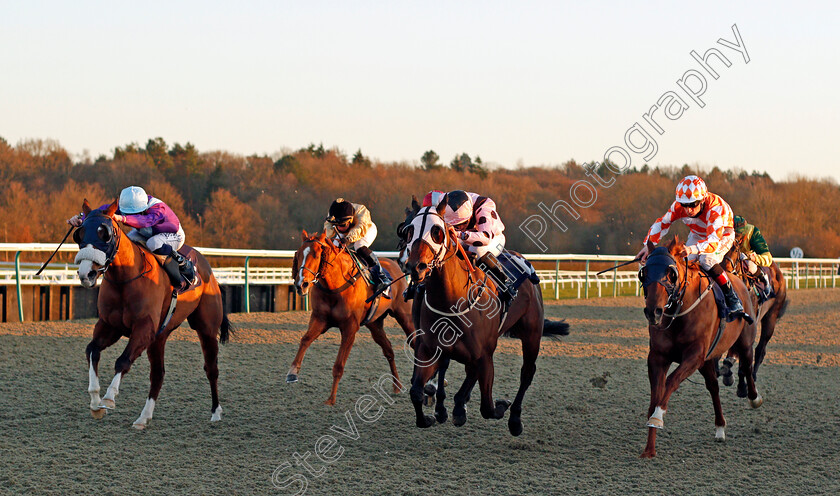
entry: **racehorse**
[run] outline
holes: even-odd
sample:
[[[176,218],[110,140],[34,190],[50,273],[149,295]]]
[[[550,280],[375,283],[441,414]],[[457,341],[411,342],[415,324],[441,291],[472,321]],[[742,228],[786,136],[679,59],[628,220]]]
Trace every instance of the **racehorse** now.
[[[311,236],[303,230],[301,246],[295,255],[292,269],[296,291],[303,296],[309,294],[312,310],[307,331],[301,339],[299,349],[285,378],[288,383],[297,382],[300,369],[306,351],[313,341],[331,327],[338,327],[341,334],[341,344],[333,369],[333,383],[331,393],[325,404],[335,405],[338,385],[359,328],[363,325],[369,329],[374,340],[381,348],[395,380],[394,392],[398,394],[402,389],[397,371],[392,346],[384,330],[384,319],[389,315],[393,316],[409,337],[415,332],[411,318],[411,305],[401,297],[406,284],[398,265],[390,259],[380,258],[381,267],[389,272],[394,282],[391,287],[391,298],[380,297],[380,301],[365,302],[373,293],[345,245],[338,248],[322,233]]]
[[[766,272],[773,286],[774,293],[773,297],[759,303],[759,297],[755,290],[750,290],[749,293],[753,306],[756,310],[756,321],[760,322],[760,338],[755,350],[755,361],[753,367],[753,378],[757,380],[757,372],[765,357],[767,345],[774,333],[777,322],[785,313],[789,303],[786,292],[786,285],[783,273],[777,263],[773,262],[769,267],[759,267],[759,270]],[[726,270],[733,272],[754,285],[753,277],[743,270],[740,260],[740,252],[737,242],[727,254],[724,260]],[[723,361],[721,372],[724,385],[731,386],[733,382],[731,368],[734,364],[734,354],[730,353]],[[737,391],[738,397],[745,397],[747,392],[745,379],[739,369],[739,381]]]
[[[651,394],[647,425],[649,429],[647,443],[640,457],[651,458],[656,455],[655,444],[657,430],[664,427],[664,417],[670,397],[684,380],[699,370],[711,395],[715,414],[716,440],[725,441],[725,423],[721,408],[715,363],[730,348],[738,354],[741,371],[747,379],[748,397],[753,408],[757,408],[764,402],[756,389],[752,373],[753,345],[756,333],[755,325],[744,318],[738,318],[730,322],[721,321],[714,298],[706,298],[712,291],[714,282],[694,262],[678,261],[678,254],[684,245],[676,235],[669,245],[656,248],[648,241],[649,255],[645,265],[638,271],[645,295],[645,315],[649,323],[650,349],[647,360]],[[747,296],[747,289],[739,277],[730,275],[733,287],[743,303],[745,313],[753,315],[752,302]],[[669,366],[677,361],[680,365],[668,376]]]
[[[211,389],[211,421],[221,421],[217,384],[218,335],[220,343],[226,343],[232,328],[223,310],[221,292],[207,260],[191,247],[184,245],[179,252],[194,261],[201,283],[177,296],[177,304],[169,322],[164,322],[171,304],[172,287],[169,278],[152,253],[127,238],[113,218],[118,207],[116,201],[104,210],[92,210],[86,199],[83,204],[84,221],[74,234],[74,240],[81,248],[76,257],[80,282],[86,288],[94,288],[100,275],[104,278],[99,291],[97,306],[99,318],[94,327],[93,337],[86,350],[89,367],[90,410],[94,418],[101,419],[107,411],[114,408],[122,378],[141,354],[146,350],[150,364],[150,388],[146,404],[133,426],[143,430],[151,419],[164,377],[164,350],[169,334],[186,319],[198,335],[205,361],[204,367]],[[128,337],[128,345],[115,363],[115,375],[103,399],[99,395],[98,365],[101,351],[117,342],[121,336]]]
[[[415,409],[417,426],[423,428],[433,425],[436,419],[423,413],[423,387],[437,368],[442,374],[450,358],[465,364],[467,377],[455,397],[452,422],[461,427],[466,421],[465,405],[477,381],[481,394],[481,413],[484,419],[501,419],[509,406],[511,411],[508,426],[512,435],[517,436],[523,431],[521,416],[523,397],[533,379],[542,335],[568,335],[568,325],[564,323],[545,323],[541,291],[537,285],[524,283],[507,312],[502,307],[495,282],[480,269],[474,267],[460,244],[453,228],[445,223],[441,215],[446,199],[436,207],[423,207],[404,229],[410,249],[406,264],[414,283],[422,284],[423,289],[415,297],[413,316],[417,335],[415,345],[415,367],[411,390],[411,399]],[[492,389],[494,378],[493,354],[501,334],[507,334],[522,340],[523,360],[520,376],[520,386],[513,404],[505,400],[494,401]],[[440,386],[436,410],[438,423],[447,420]]]

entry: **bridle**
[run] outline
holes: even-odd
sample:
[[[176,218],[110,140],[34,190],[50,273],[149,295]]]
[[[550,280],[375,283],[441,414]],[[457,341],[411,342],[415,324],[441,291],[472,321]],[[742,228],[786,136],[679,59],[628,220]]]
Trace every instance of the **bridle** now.
[[[321,281],[322,276],[326,267],[332,267],[335,260],[339,257],[341,253],[347,250],[346,246],[342,245],[335,255],[329,260],[325,258],[325,251],[331,251],[330,247],[323,242],[313,239],[309,241],[317,244],[322,247],[318,269],[314,272],[303,263],[300,270],[304,270],[310,273],[313,277],[312,282],[320,289],[326,292],[335,294],[340,293],[352,286],[361,276],[361,272],[357,269],[350,279],[346,279],[343,285],[337,288],[333,289],[327,287]]]
[[[665,290],[668,295],[668,300],[665,306],[663,315],[671,318],[671,322],[663,329],[668,329],[673,324],[677,317],[686,314],[680,312],[683,304],[683,300],[687,287],[687,264],[683,266],[685,274],[680,284],[680,275],[677,260],[663,247],[659,247],[653,251],[647,260],[645,265],[639,269],[638,277],[642,285],[645,297],[647,297],[649,285],[656,283],[660,284]],[[654,280],[649,280],[648,275],[648,268],[659,266],[666,266],[666,275]],[[677,283],[671,283],[667,276],[669,274],[674,274]]]
[[[447,225],[440,214],[431,207],[423,207],[413,218],[410,225],[405,227],[404,231],[412,227],[416,220],[420,217],[420,227],[415,231],[416,239],[414,235],[407,242],[407,246],[411,246],[414,241],[418,240],[426,244],[430,249],[434,255],[432,260],[428,265],[429,269],[433,270],[443,266],[444,263],[457,254],[457,249],[459,245],[457,241],[457,235],[452,227]],[[427,230],[427,225],[431,223],[430,218],[438,218],[445,227],[443,228],[445,233],[444,240],[437,249],[427,240],[423,236]],[[453,245],[456,249],[452,250]]]

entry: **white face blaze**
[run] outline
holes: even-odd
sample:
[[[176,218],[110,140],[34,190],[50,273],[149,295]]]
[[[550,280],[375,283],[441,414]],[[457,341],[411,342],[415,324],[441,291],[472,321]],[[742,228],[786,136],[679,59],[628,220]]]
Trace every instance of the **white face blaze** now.
[[[302,253],[302,257],[301,265],[299,269],[299,273],[297,275],[297,286],[301,286],[303,282],[303,277],[306,264],[311,248],[307,246]]]

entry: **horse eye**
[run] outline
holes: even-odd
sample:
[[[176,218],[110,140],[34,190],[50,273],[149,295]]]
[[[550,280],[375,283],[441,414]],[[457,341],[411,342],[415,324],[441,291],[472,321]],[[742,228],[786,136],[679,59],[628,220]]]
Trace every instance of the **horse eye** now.
[[[97,236],[104,242],[109,242],[111,238],[111,234],[109,229],[104,225],[100,225],[97,230]]]

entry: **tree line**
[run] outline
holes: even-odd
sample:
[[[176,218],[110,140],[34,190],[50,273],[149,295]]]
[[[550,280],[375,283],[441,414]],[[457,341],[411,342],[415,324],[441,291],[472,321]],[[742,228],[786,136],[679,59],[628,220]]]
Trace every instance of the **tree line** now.
[[[373,249],[394,250],[397,244],[396,226],[403,220],[412,195],[420,197],[430,190],[466,189],[494,199],[506,228],[507,247],[526,253],[539,251],[519,226],[529,217],[540,212],[539,203],[550,206],[559,200],[568,200],[570,186],[588,177],[584,167],[573,160],[554,166],[503,168],[486,166],[478,155],[458,154],[446,166],[432,149],[424,153],[417,164],[374,161],[358,150],[350,157],[335,148],[313,145],[276,156],[258,155],[243,156],[223,151],[199,151],[191,144],[168,144],[161,138],[116,147],[111,156],[75,159],[55,140],[29,139],[12,146],[0,137],[0,234],[2,242],[58,242],[67,231],[66,219],[78,212],[84,197],[96,206],[114,200],[124,186],[139,185],[171,206],[182,221],[189,245],[228,248],[296,249],[300,243],[300,230],[319,231],[330,203],[338,196],[369,207],[379,232]],[[568,230],[550,229],[543,239],[550,253],[636,254],[652,221],[664,214],[673,199],[676,182],[686,174],[698,174],[741,215],[760,228],[776,256],[787,256],[791,247],[800,246],[808,257],[840,257],[840,228],[834,216],[840,209],[840,189],[833,180],[798,177],[776,182],[765,173],[700,168],[686,165],[680,167],[632,168],[617,176],[611,187],[599,189],[597,200],[590,207],[578,209],[579,218],[564,218]],[[685,228],[677,227],[674,232],[685,233]]]

